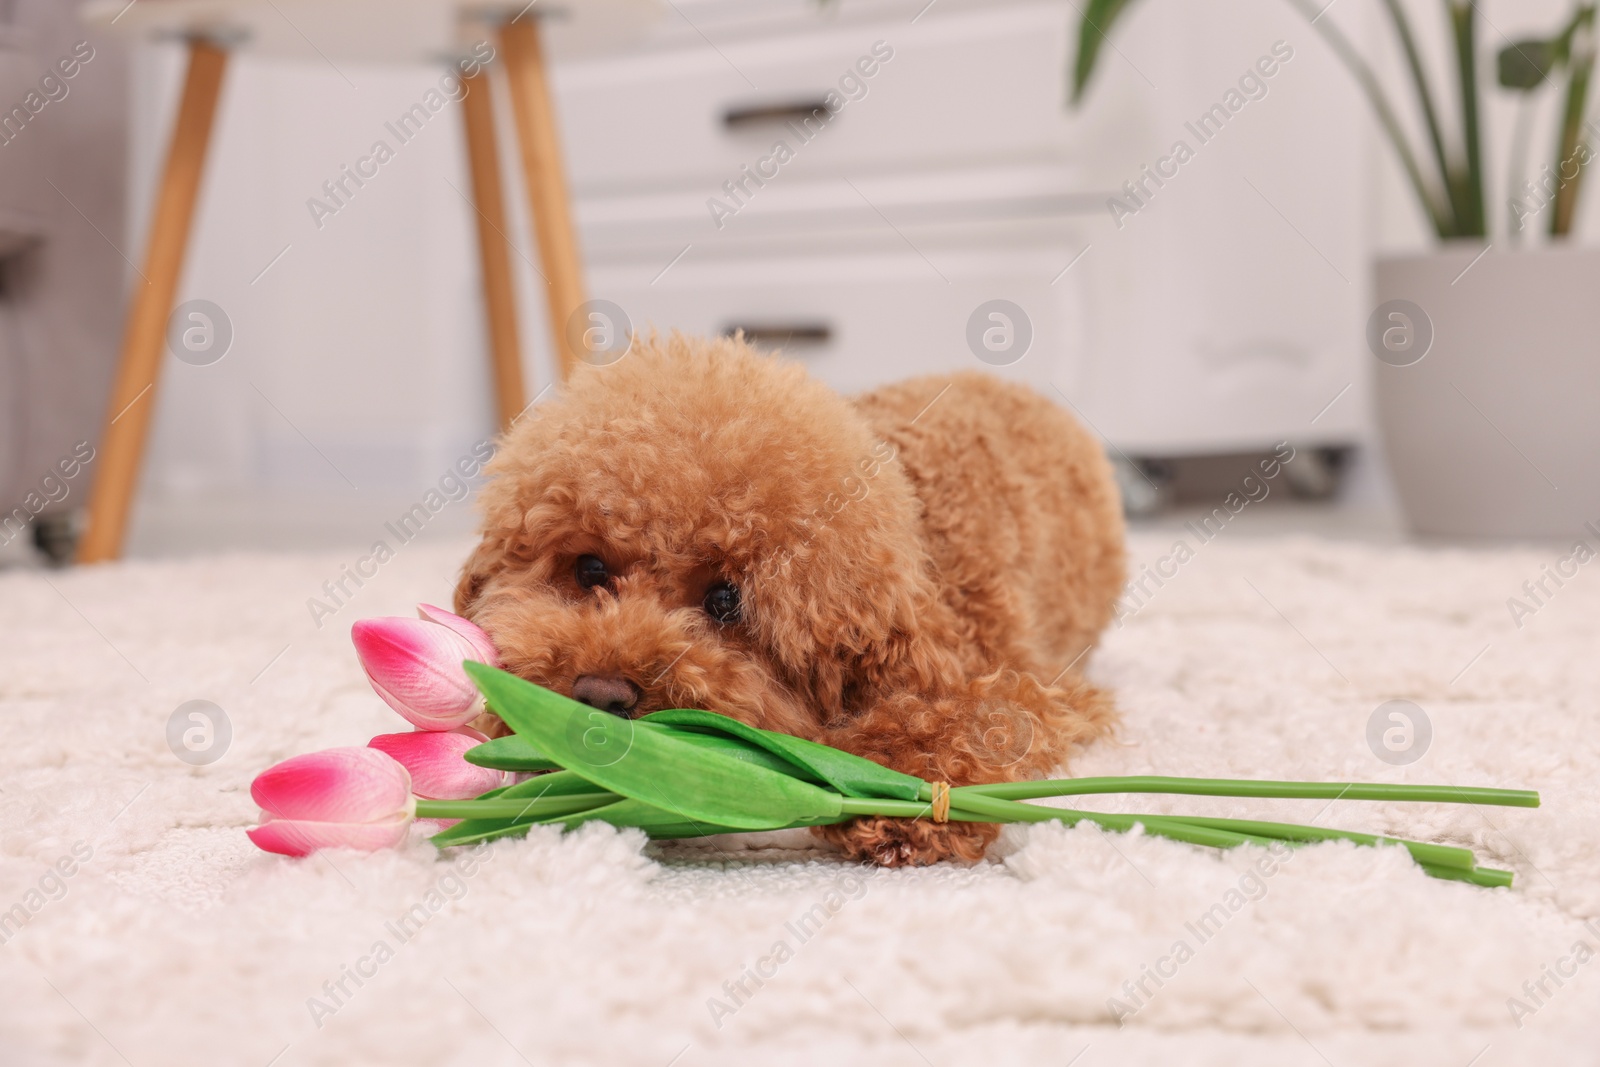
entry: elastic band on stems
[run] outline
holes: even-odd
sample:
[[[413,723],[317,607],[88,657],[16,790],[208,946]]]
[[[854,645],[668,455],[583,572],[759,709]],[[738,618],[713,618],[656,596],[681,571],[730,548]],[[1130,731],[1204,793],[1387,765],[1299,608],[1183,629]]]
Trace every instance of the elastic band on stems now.
[[[951,786],[946,782],[931,782],[931,796],[932,818],[935,823],[946,823],[949,819]]]

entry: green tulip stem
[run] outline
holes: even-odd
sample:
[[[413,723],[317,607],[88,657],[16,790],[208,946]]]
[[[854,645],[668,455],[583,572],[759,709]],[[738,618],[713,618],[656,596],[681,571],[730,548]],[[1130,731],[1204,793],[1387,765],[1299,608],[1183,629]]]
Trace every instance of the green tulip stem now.
[[[1467,882],[1475,885],[1494,888],[1511,886],[1513,882],[1513,872],[1490,868],[1478,867],[1469,872],[1447,867],[1438,867],[1425,863],[1421,865],[1426,873],[1435,878]]]
[[[1193,844],[1226,849],[1245,844],[1269,845],[1271,840],[1243,833],[1175,822],[1156,821],[1147,816],[1077,811],[1072,809],[1040,807],[976,794],[965,795],[958,803],[952,790],[951,818],[956,818],[961,814],[982,817],[995,822],[1035,822],[1058,821],[1073,825],[1081,821],[1088,821],[1105,829],[1120,832],[1129,831],[1142,823],[1149,833]]]
[[[911,818],[925,818],[931,814],[931,805],[925,802],[872,798],[841,797],[841,814],[848,816],[877,816]]]
[[[1304,825],[1248,820],[1183,816],[1165,816],[1161,818],[1296,843],[1316,843],[1326,841],[1344,840],[1365,846],[1399,845],[1407,848],[1417,861],[1425,865],[1472,871],[1476,865],[1474,854],[1468,849],[1387,836]]]
[[[1060,821],[1071,825],[1081,821],[1088,821],[1109,830],[1121,832],[1132,830],[1136,824],[1148,822],[1145,816],[1085,812],[1071,809],[1042,807],[971,794],[958,803],[953,799],[949,816],[951,821],[1008,823]],[[1270,844],[1270,840],[1236,832],[1176,823],[1160,827],[1145,826],[1150,833],[1190,843],[1219,848],[1229,848],[1248,843]],[[924,803],[871,798],[841,798],[841,814],[906,818],[927,818],[931,813],[931,805]]]
[[[1464,803],[1519,807],[1539,807],[1540,799],[1536,791],[1493,788],[1348,782],[1316,782],[1168,777],[1164,776],[1128,776],[1036,780],[955,787],[950,791],[953,805],[965,794],[978,794],[1010,801],[1105,793],[1166,793],[1211,796],[1287,799],[1293,798]]]
[[[620,798],[610,792],[590,792],[538,798],[501,798],[466,800],[438,800],[418,799],[416,803],[416,816],[423,818],[454,819],[531,819],[570,814],[614,802]]]

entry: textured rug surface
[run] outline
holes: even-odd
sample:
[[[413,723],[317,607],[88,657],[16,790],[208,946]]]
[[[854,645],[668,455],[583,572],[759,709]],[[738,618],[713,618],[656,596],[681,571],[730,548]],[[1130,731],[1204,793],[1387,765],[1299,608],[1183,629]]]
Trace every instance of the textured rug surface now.
[[[274,760],[402,727],[367,686],[347,641],[352,620],[444,602],[466,545],[408,546],[318,628],[306,603],[359,554],[218,557],[0,577],[0,1061],[8,1065],[679,1064],[1151,1064],[1594,1063],[1600,1030],[1600,647],[1600,572],[1584,565],[1531,600],[1523,585],[1561,568],[1559,551],[1470,552],[1221,537],[1175,564],[1171,537],[1139,536],[1133,556],[1165,572],[1094,655],[1090,676],[1115,689],[1125,717],[1120,739],[1087,752],[1073,772],[1428,781],[1537,787],[1546,801],[1538,811],[1346,802],[1095,798],[1103,810],[1193,810],[1407,834],[1474,847],[1487,863],[1516,871],[1515,889],[1492,891],[1427,879],[1401,851],[1318,845],[1279,861],[1256,849],[1224,855],[1163,841],[1054,826],[1012,830],[984,865],[885,872],[846,867],[803,835],[735,836],[665,847],[597,825],[564,837],[549,831],[448,861],[418,837],[403,851],[283,860],[249,846],[251,776]],[[190,700],[213,701],[232,727],[224,755],[206,766],[182,762],[169,742],[169,719]],[[1384,743],[1368,741],[1373,711],[1389,700],[1411,700],[1428,719]]]

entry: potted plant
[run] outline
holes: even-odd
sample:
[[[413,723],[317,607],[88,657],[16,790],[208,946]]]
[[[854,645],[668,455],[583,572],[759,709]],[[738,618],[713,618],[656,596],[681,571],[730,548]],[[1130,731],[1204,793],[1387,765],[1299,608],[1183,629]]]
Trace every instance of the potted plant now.
[[[1556,33],[1512,42],[1496,55],[1497,84],[1522,102],[1506,187],[1503,231],[1492,236],[1480,85],[1480,14],[1471,0],[1441,0],[1449,27],[1456,106],[1445,116],[1400,0],[1382,0],[1402,56],[1426,146],[1417,152],[1381,80],[1318,2],[1291,0],[1359,83],[1439,245],[1426,252],[1380,258],[1376,264],[1374,309],[1367,325],[1367,343],[1378,360],[1374,382],[1379,425],[1407,522],[1417,534],[1461,538],[1550,538],[1580,536],[1585,523],[1600,518],[1600,363],[1591,355],[1600,331],[1600,253],[1569,244],[1584,179],[1600,148],[1590,141],[1600,130],[1584,120],[1596,58],[1596,2],[1579,3]],[[1074,105],[1083,99],[1108,34],[1131,0],[1088,0],[1081,9],[1076,57],[1068,76]],[[1559,120],[1549,160],[1536,174],[1527,173],[1528,118],[1533,100],[1551,91],[1560,93]],[[1528,236],[1542,230],[1546,240],[1530,245]]]

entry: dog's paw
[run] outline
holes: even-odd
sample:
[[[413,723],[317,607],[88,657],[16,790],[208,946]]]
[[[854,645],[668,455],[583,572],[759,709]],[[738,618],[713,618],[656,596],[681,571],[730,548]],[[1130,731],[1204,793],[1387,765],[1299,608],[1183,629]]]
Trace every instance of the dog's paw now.
[[[924,866],[948,859],[973,862],[981,859],[988,845],[998,837],[999,827],[993,824],[977,823],[934,823],[926,820],[877,817],[864,817],[843,824],[815,828],[816,832],[851,858],[885,867]]]

